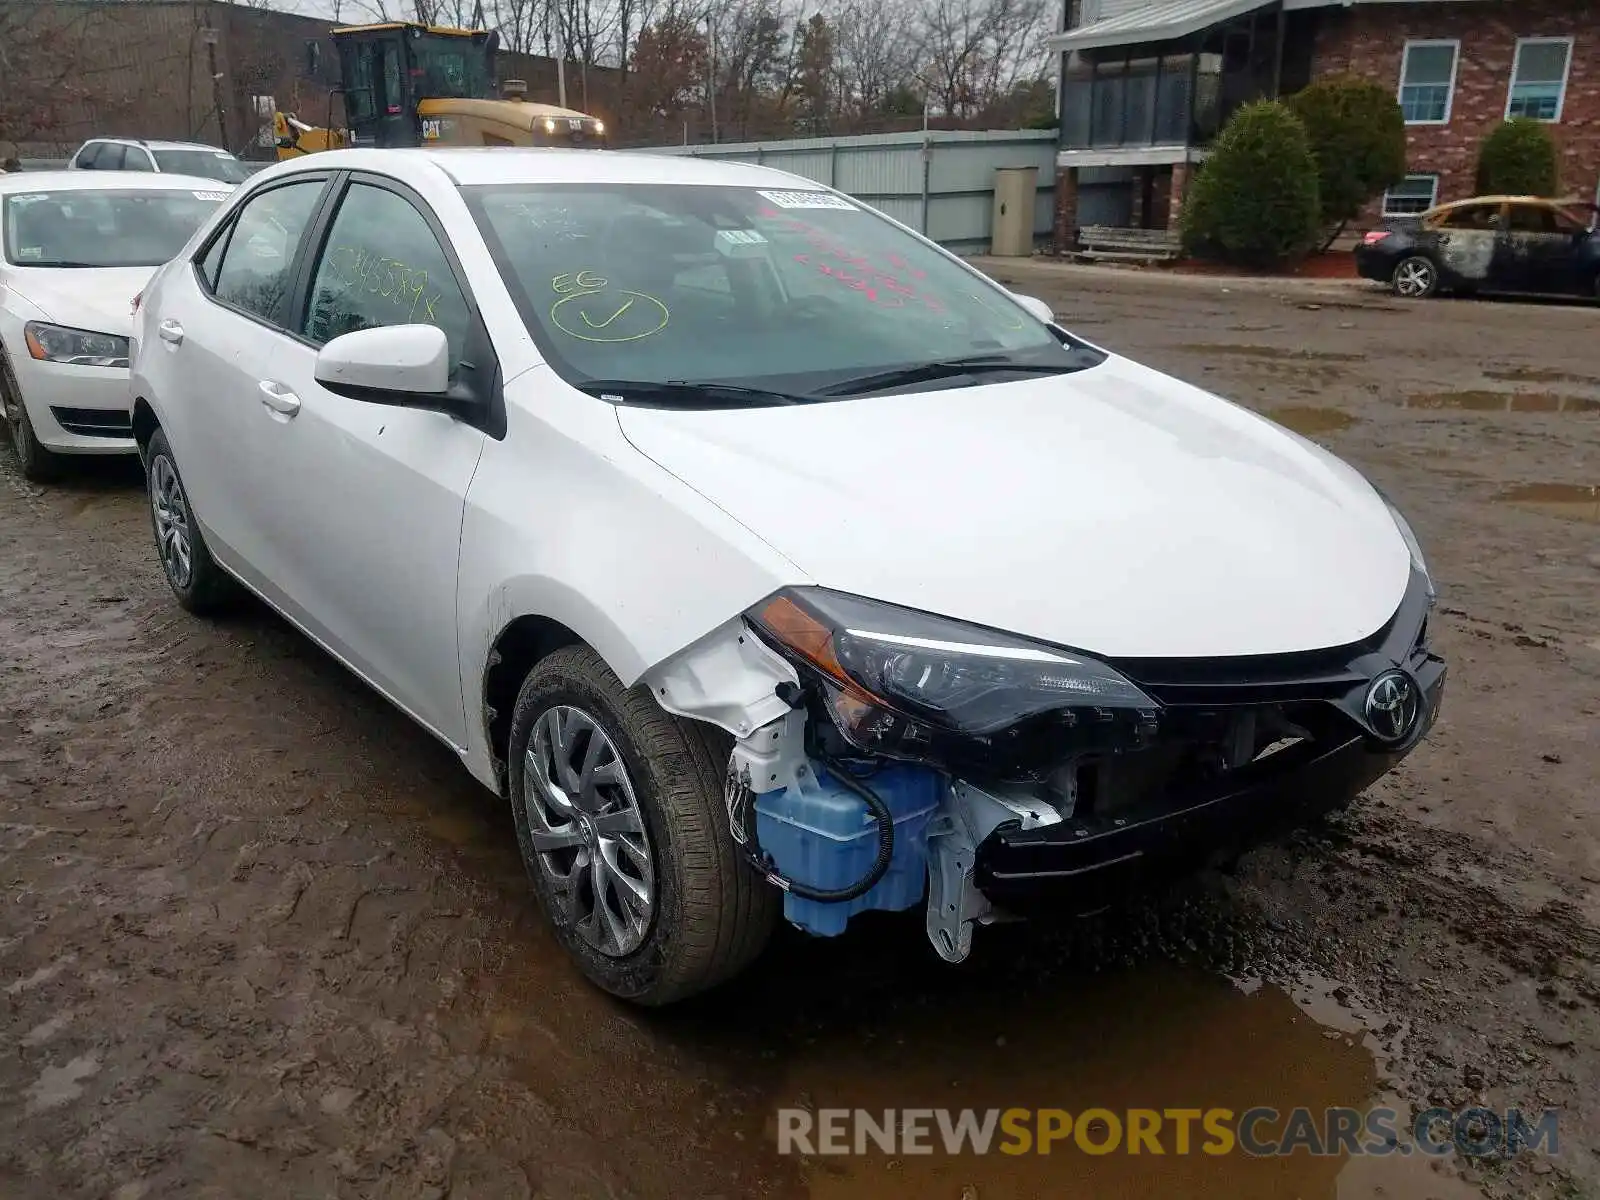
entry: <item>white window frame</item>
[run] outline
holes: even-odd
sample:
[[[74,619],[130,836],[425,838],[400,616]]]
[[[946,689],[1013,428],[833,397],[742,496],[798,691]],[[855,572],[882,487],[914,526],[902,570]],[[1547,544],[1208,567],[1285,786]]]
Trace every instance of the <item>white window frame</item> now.
[[[1407,126],[1424,126],[1445,125],[1450,122],[1453,110],[1453,101],[1456,88],[1461,56],[1459,39],[1408,39],[1404,45],[1396,95],[1397,101],[1402,104],[1410,53],[1414,47],[1423,48],[1449,47],[1452,51],[1452,66],[1443,119],[1438,120],[1415,120],[1407,118],[1405,122]]]
[[[1408,174],[1403,182],[1409,182],[1416,179],[1427,179],[1431,181],[1432,188],[1429,202],[1425,209],[1417,210],[1407,210],[1403,212],[1390,211],[1390,189],[1384,192],[1382,204],[1382,217],[1389,218],[1408,216],[1417,216],[1437,206],[1439,202],[1440,174],[1434,173],[1419,172],[1412,174]]]
[[[1547,45],[1564,44],[1567,51],[1555,115],[1551,118],[1532,118],[1543,123],[1556,124],[1562,121],[1576,39],[1572,36],[1518,38],[1507,89],[1505,109],[1503,115],[1505,119],[1510,119],[1513,99],[1522,52],[1526,45]]]

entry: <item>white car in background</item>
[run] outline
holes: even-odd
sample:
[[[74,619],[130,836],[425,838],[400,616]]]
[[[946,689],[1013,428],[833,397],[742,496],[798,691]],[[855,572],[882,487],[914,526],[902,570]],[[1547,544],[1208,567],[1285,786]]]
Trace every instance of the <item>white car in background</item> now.
[[[214,180],[171,174],[123,174],[100,176],[83,172],[22,172],[0,176],[0,406],[25,476],[39,482],[55,477],[64,455],[134,453],[128,417],[128,360],[133,301],[155,269],[177,253],[231,190]]]
[[[87,170],[167,173],[207,178],[235,187],[250,176],[249,166],[229,152],[203,143],[180,142],[111,137],[91,139],[82,144],[66,165],[68,169]]]
[[[927,938],[946,960],[965,958],[976,926],[1039,906],[1074,913],[1344,804],[1418,745],[1437,714],[1446,669],[1427,639],[1434,588],[1407,522],[1359,473],[1312,443],[1247,410],[1089,344],[939,247],[834,190],[759,166],[623,153],[503,149],[331,151],[270,168],[251,181],[148,287],[136,318],[131,420],[147,473],[155,548],[177,602],[202,613],[242,583],[458,754],[481,783],[508,798],[531,883],[561,940],[590,979],[618,996],[658,1005],[707,988],[751,962],[778,918],[830,937],[863,909],[925,909]]]

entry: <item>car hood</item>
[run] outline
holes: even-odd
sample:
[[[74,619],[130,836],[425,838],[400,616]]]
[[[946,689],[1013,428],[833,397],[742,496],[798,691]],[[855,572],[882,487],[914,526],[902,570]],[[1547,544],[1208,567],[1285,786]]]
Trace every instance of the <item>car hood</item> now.
[[[1175,657],[1271,654],[1346,645],[1376,633],[1396,613],[1410,576],[1410,552],[1383,500],[1358,472],[1311,442],[1237,405],[1115,356],[1100,366],[1070,375],[800,406],[695,412],[624,407],[618,418],[631,445],[740,521],[817,584],[1113,657]]]
[[[49,321],[66,326],[128,337],[132,328],[132,301],[148,282],[156,267],[120,267],[115,268],[40,268],[15,271],[11,283],[12,289],[38,307]]]

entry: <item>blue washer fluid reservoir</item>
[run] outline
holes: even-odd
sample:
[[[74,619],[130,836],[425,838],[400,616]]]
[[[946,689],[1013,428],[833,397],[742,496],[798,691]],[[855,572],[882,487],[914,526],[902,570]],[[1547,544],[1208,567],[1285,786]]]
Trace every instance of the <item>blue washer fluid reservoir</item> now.
[[[878,823],[864,802],[832,777],[827,769],[811,759],[803,784],[757,795],[754,804],[760,846],[784,877],[817,889],[842,890],[864,879],[878,857]],[[853,776],[879,796],[894,818],[894,848],[888,871],[871,890],[854,900],[833,903],[808,900],[787,892],[784,907],[786,920],[818,937],[842,934],[850,917],[865,910],[904,910],[917,904],[925,895],[927,850],[925,830],[945,787],[944,778],[929,768],[896,764]]]

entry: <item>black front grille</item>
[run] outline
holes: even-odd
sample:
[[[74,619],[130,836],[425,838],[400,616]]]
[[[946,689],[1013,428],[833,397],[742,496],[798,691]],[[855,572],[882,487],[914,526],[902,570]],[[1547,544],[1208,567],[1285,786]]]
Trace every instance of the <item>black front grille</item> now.
[[[1426,577],[1414,571],[1398,609],[1384,626],[1362,641],[1341,647],[1275,655],[1162,660],[1130,658],[1112,659],[1113,665],[1166,708],[1285,704],[1335,700],[1375,676],[1379,671],[1395,664],[1413,664],[1425,655],[1426,622],[1431,604]]]
[[[81,436],[115,438],[127,438],[132,436],[131,419],[127,411],[77,408],[52,406],[51,413],[58,424],[67,432]]]

